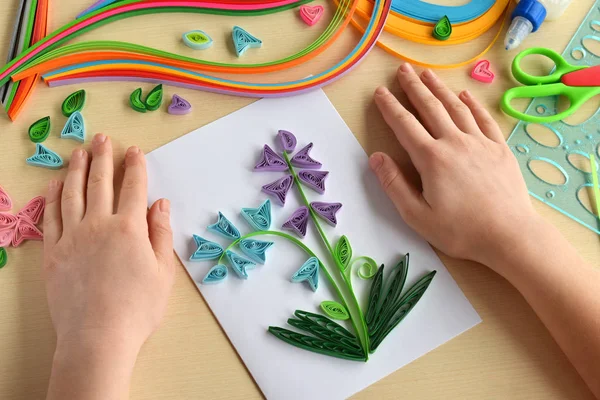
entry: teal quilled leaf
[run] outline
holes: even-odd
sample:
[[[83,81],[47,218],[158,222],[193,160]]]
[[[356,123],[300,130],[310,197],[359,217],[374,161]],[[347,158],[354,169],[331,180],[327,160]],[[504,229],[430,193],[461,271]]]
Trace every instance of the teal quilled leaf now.
[[[28,132],[30,140],[35,143],[40,143],[46,140],[49,135],[51,126],[50,120],[50,116],[46,116],[33,123],[30,127]]]
[[[256,266],[256,263],[243,257],[242,257],[235,253],[227,249],[226,255],[233,269],[236,273],[241,279],[248,279],[247,270],[252,269]]]
[[[241,214],[244,218],[255,230],[260,231],[264,231],[269,229],[271,225],[271,203],[269,199],[267,199],[257,208],[242,208]]]
[[[153,88],[146,98],[144,102],[146,109],[150,111],[155,111],[161,106],[163,98],[163,92],[162,83]]]
[[[138,88],[132,92],[130,96],[129,101],[131,108],[136,111],[142,113],[146,113],[147,109],[146,110],[146,106],[142,100],[142,88]]]
[[[85,140],[85,123],[82,114],[78,111],[76,111],[71,114],[61,132],[61,139],[72,139],[83,143]]]
[[[254,261],[260,264],[264,264],[266,260],[266,251],[275,243],[271,242],[252,239],[245,239],[240,241],[239,245],[243,253],[248,257]]]
[[[347,268],[351,260],[352,256],[352,248],[348,239],[346,236],[342,236],[335,247],[334,256],[343,273]]]
[[[208,226],[207,228],[212,231],[228,239],[233,240],[238,240],[241,236],[240,232],[220,211],[218,214],[218,221],[214,224]]]
[[[50,150],[38,142],[36,145],[36,151],[34,155],[26,159],[27,164],[34,166],[52,169],[58,169],[62,167],[63,161],[61,157],[56,153]]]
[[[349,314],[345,307],[339,303],[334,301],[323,301],[320,306],[324,313],[329,317],[336,320],[345,320],[349,319]]]
[[[224,265],[220,264],[212,267],[203,279],[202,282],[204,284],[216,284],[221,282],[227,278],[228,274],[228,268]]]
[[[211,260],[219,258],[223,253],[223,248],[217,243],[209,241],[199,236],[194,234],[193,238],[197,247],[197,248],[190,258],[190,261],[196,261]]]
[[[260,48],[262,45],[262,41],[249,33],[242,28],[238,26],[234,26],[232,34],[233,41],[237,56],[239,57],[245,53],[249,48]]]
[[[86,94],[85,90],[78,90],[67,97],[63,102],[61,108],[62,112],[65,117],[69,117],[75,112],[80,112],[83,108],[85,104],[86,98]]]
[[[193,49],[198,50],[206,49],[212,46],[213,42],[212,38],[207,34],[203,31],[199,30],[193,30],[183,34],[182,37],[185,44],[189,47]]]
[[[294,282],[302,282],[307,281],[313,291],[315,291],[318,289],[319,277],[319,267],[320,261],[315,257],[311,257],[301,266],[299,270],[295,272],[291,279],[293,283]]]

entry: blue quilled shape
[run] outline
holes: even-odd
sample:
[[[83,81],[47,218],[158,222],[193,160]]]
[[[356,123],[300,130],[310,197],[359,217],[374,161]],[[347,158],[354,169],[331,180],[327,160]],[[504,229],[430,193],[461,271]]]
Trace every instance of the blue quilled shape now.
[[[315,257],[311,257],[303,264],[299,270],[295,272],[291,279],[293,283],[294,282],[302,282],[307,281],[313,291],[315,291],[318,289],[319,275],[319,260]]]
[[[228,239],[233,240],[238,240],[241,236],[239,231],[220,211],[218,214],[218,221],[214,224],[208,226],[207,229],[208,229]]]
[[[190,261],[194,261],[211,260],[219,258],[223,253],[223,248],[217,243],[209,241],[199,236],[194,234],[193,238],[197,247],[196,251],[192,255],[190,258]]]
[[[202,281],[203,284],[214,284],[219,283],[226,279],[228,275],[228,268],[224,265],[220,264],[212,267]]]
[[[260,207],[256,208],[243,208],[241,213],[244,218],[255,230],[260,231],[268,230],[271,225],[271,203],[269,198],[262,203]]]
[[[27,164],[34,166],[47,168],[52,169],[60,169],[63,165],[63,161],[61,157],[56,153],[50,150],[43,145],[37,142],[36,147],[36,151],[34,155],[26,159]]]
[[[252,269],[256,266],[256,263],[243,257],[242,257],[235,253],[227,249],[226,255],[233,269],[236,273],[241,279],[248,279],[247,270]]]
[[[84,120],[82,114],[78,111],[71,114],[61,132],[61,138],[66,139],[72,139],[83,143],[85,140],[85,125]]]
[[[237,56],[239,57],[245,53],[249,48],[260,48],[262,45],[262,41],[249,33],[242,28],[238,26],[234,26],[232,33],[233,41]]]
[[[244,254],[251,259],[256,262],[263,265],[266,261],[266,252],[274,243],[272,242],[253,239],[245,239],[240,241],[239,245]]]

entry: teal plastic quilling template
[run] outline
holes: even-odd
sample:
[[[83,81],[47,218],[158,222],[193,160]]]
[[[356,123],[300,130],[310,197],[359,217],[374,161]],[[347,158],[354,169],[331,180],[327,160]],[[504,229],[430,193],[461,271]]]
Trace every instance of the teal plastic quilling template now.
[[[249,33],[242,28],[238,26],[234,26],[232,34],[233,41],[237,56],[239,57],[245,53],[249,48],[260,48],[262,45],[262,41]]]
[[[238,240],[241,236],[240,232],[220,211],[218,214],[218,221],[214,224],[208,226],[207,229],[208,229],[228,239],[233,240]]]
[[[266,260],[266,251],[275,243],[268,241],[263,241],[255,239],[242,239],[239,244],[240,248],[245,255],[252,260],[260,264],[265,264]]]
[[[519,122],[511,134],[507,142],[516,157],[526,182],[530,195],[595,232],[600,234],[600,220],[593,212],[593,200],[591,166],[589,155],[594,153],[600,158],[600,116],[598,111],[586,121],[578,125],[572,125],[563,121],[546,124]],[[600,59],[585,46],[600,41],[600,9],[597,1],[562,55],[572,65],[592,66],[600,64]],[[533,115],[555,114],[558,107],[558,97],[534,98],[525,113]],[[558,180],[550,181],[546,175],[540,177],[534,172],[542,169],[553,171],[557,177],[562,176],[562,181]]]
[[[70,116],[61,132],[61,139],[72,139],[83,143],[85,140],[85,123],[82,114],[78,111],[74,111]]]
[[[228,268],[224,265],[220,264],[212,267],[203,279],[201,284],[216,284],[221,282],[227,278],[228,274]]]
[[[197,248],[192,255],[189,260],[192,261],[198,261],[211,260],[219,258],[223,253],[223,248],[219,244],[205,239],[199,236],[194,234],[193,238]]]
[[[256,265],[256,263],[243,257],[242,257],[235,253],[229,250],[226,251],[226,256],[229,261],[231,265],[233,270],[235,271],[239,278],[244,279],[248,279],[247,271],[253,269]]]
[[[63,165],[63,161],[61,157],[56,153],[50,150],[43,145],[37,142],[36,147],[36,151],[34,155],[26,159],[26,163],[33,166],[41,167],[51,169],[60,169]]]
[[[302,282],[306,281],[310,286],[312,290],[316,292],[318,288],[319,280],[319,267],[320,261],[315,257],[311,257],[303,264],[299,270],[294,273],[291,279],[292,282]]]
[[[241,214],[247,222],[251,225],[254,230],[259,231],[264,231],[269,229],[271,225],[271,203],[269,199],[267,199],[257,208],[242,208]]]

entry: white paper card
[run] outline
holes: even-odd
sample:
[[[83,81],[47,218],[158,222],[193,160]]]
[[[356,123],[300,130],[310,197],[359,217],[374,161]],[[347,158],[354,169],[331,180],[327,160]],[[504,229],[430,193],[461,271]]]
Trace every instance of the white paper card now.
[[[429,245],[405,225],[368,167],[368,159],[363,149],[322,91],[283,99],[264,99],[194,131],[148,154],[149,203],[165,196],[171,200],[175,250],[265,396],[270,399],[340,399],[349,397],[477,324],[481,320]],[[338,215],[338,227],[326,226],[325,231],[333,245],[343,233],[349,238],[355,255],[367,255],[391,269],[404,253],[410,252],[410,268],[406,289],[429,271],[438,271],[429,289],[411,312],[384,341],[366,363],[337,359],[293,347],[268,333],[267,328],[272,325],[296,330],[285,323],[297,309],[318,313],[321,300],[338,300],[321,273],[319,290],[314,294],[307,283],[292,283],[289,279],[309,256],[283,238],[259,237],[276,243],[267,252],[267,263],[249,271],[249,279],[243,282],[230,268],[228,279],[216,285],[199,285],[202,279],[215,262],[187,262],[194,250],[193,233],[226,246],[228,242],[205,228],[215,222],[219,210],[244,234],[252,231],[240,214],[241,207],[258,207],[268,196],[260,191],[262,186],[284,176],[282,172],[252,172],[265,143],[277,150],[276,134],[279,129],[289,130],[298,137],[298,150],[310,142],[315,144],[310,156],[323,163],[323,170],[330,171],[323,196],[304,187],[310,201],[342,202],[343,206]],[[281,225],[302,203],[296,187],[291,188],[284,208],[273,202],[273,229],[280,230]],[[331,261],[313,225],[309,222],[309,230],[304,242],[333,270]],[[364,304],[369,287],[353,273],[353,280]]]

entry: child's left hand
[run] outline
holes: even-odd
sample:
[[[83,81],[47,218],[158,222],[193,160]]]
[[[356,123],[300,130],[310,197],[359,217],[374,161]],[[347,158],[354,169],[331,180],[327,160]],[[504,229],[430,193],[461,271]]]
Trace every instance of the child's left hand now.
[[[113,213],[113,158],[111,140],[100,133],[93,140],[91,165],[86,150],[77,149],[73,152],[65,182],[52,181],[49,186],[44,221],[44,275],[50,312],[57,335],[57,351],[68,348],[71,352],[83,343],[89,352],[109,344],[113,352],[126,351],[135,356],[143,343],[157,327],[164,313],[174,277],[172,234],[170,224],[170,203],[164,199],[157,201],[147,213],[147,180],[144,154],[136,147],[128,148],[124,164],[125,172],[118,205]]]

